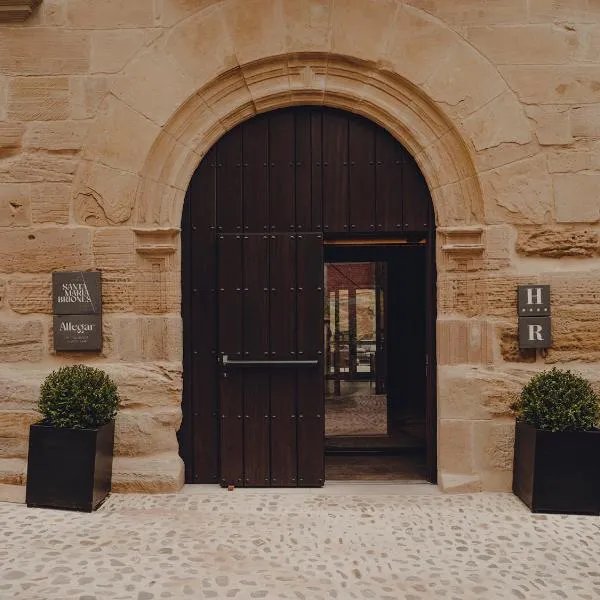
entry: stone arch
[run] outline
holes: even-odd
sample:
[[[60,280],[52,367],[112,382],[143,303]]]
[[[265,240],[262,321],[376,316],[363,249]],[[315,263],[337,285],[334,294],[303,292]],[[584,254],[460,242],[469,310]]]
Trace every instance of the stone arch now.
[[[256,113],[293,104],[324,104],[357,112],[385,127],[414,154],[430,186],[439,226],[470,225],[483,222],[484,204],[475,162],[477,151],[515,140],[515,130],[521,137],[531,135],[520,105],[495,67],[445,24],[426,13],[395,0],[365,4],[362,0],[314,1],[301,10],[294,0],[230,0],[207,4],[174,26],[131,60],[116,78],[89,134],[77,180],[76,213],[81,222],[107,224],[133,223],[142,227],[178,227],[185,190],[194,169],[206,151],[223,132]],[[505,127],[506,119],[490,121],[490,113],[509,112],[514,127]]]

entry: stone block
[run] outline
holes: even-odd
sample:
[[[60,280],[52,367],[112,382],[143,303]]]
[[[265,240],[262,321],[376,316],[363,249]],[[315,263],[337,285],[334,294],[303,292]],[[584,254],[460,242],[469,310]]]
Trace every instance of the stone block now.
[[[92,247],[96,268],[103,271],[130,269],[133,265],[135,256],[133,243],[134,235],[131,229],[119,227],[97,230],[94,234]]]
[[[109,94],[110,88],[110,82],[108,78],[103,76],[94,76],[90,77],[80,76],[71,77],[70,84],[71,114],[71,119],[90,119],[95,117],[104,98]]]
[[[72,182],[77,165],[77,161],[75,157],[58,153],[54,154],[39,152],[23,152],[14,157],[0,162],[0,183],[49,182]]]
[[[195,81],[198,88],[217,75],[237,65],[233,43],[227,32],[223,7],[218,5],[200,12],[180,25],[169,36],[165,45],[165,50],[176,62],[179,68]]]
[[[499,146],[504,143],[527,144],[531,139],[531,134],[529,124],[524,114],[523,109],[511,91],[507,91],[491,101],[464,120],[463,124],[477,151]]]
[[[43,228],[43,229],[13,230],[6,230],[0,237],[0,272],[18,272],[29,273],[50,272],[56,270],[89,270],[93,265],[91,253],[91,231],[81,228]]]
[[[543,275],[544,280],[551,285],[551,299],[553,307],[568,307],[581,306],[600,308],[600,268],[595,270],[587,270],[578,272],[574,271],[570,271],[559,273],[553,272]]]
[[[149,455],[162,452],[178,452],[178,444],[176,433],[181,423],[181,407],[161,408],[151,410],[123,409],[118,412],[116,421],[115,438],[115,456],[138,456]]]
[[[14,28],[4,28],[0,40],[0,72],[7,74],[19,76],[31,75],[74,74],[87,72],[89,68],[90,46],[87,32],[77,31],[53,27],[36,27],[33,40],[31,28]]]
[[[500,67],[500,71],[510,86],[521,100],[528,104],[548,104],[552,105],[565,104],[597,103],[600,90],[600,83],[598,73],[598,67],[594,65],[536,66],[508,66]]]
[[[102,274],[103,309],[106,313],[117,312],[132,312],[133,308],[133,277],[130,271],[107,271]]]
[[[43,380],[51,371],[51,367],[41,367],[36,364],[27,363],[19,364],[9,363],[11,364],[0,364],[0,380],[2,384],[0,387],[0,410],[35,411],[37,400],[39,396],[40,386]]]
[[[84,157],[92,161],[96,161],[113,168],[136,173],[142,169],[147,155],[160,131],[156,125],[116,97],[111,97],[103,106],[102,113],[90,129],[89,140],[85,147]]]
[[[548,172],[546,156],[540,155],[507,165],[486,173],[481,176],[484,194],[486,222],[491,224],[500,223],[510,223],[525,224],[529,223],[540,224],[548,221],[553,213],[553,197],[552,180]]]
[[[44,336],[44,329],[41,320],[18,320],[10,321],[4,320],[0,321],[0,361],[9,363],[28,362],[34,362],[42,359],[44,348],[43,340]]]
[[[0,159],[7,155],[11,155],[6,151],[20,148],[22,139],[25,132],[25,125],[21,123],[4,123],[0,122]],[[1,89],[0,90],[0,98],[2,98]]]
[[[28,314],[35,313],[52,314],[52,283],[51,274],[36,276],[24,276],[10,279],[7,286],[7,298],[8,304],[13,311],[20,314]]]
[[[513,464],[514,439],[515,431],[514,419],[497,419],[489,421],[474,421],[474,445],[475,467],[477,471],[511,471]]]
[[[578,106],[571,108],[571,117],[573,132],[573,136],[587,138],[600,138],[600,104],[592,104],[590,105]]]
[[[450,472],[458,474],[473,474],[473,421],[468,421],[440,419],[438,433],[438,469],[442,471]]]
[[[600,173],[588,173],[558,174],[553,175],[556,212],[556,218],[559,223],[595,223],[600,221]]]
[[[89,0],[69,0],[67,7],[67,19],[68,25],[74,28],[91,29],[135,28],[144,27],[150,27],[154,25],[154,0],[137,0],[125,3],[121,0],[102,0],[102,2],[89,2]]]
[[[331,13],[331,3],[327,0],[311,0],[299,4],[296,0],[282,0],[282,8],[287,31],[287,52],[294,52],[328,50],[331,45],[330,39],[331,33],[330,25]]]
[[[70,211],[72,190],[71,185],[63,183],[35,183],[31,185],[31,211],[33,223],[67,224],[70,219]]]
[[[148,364],[138,363],[102,363],[102,367],[114,380],[117,385],[123,408],[128,409],[135,409],[180,408],[182,398],[182,368],[181,363],[169,363],[165,362]]]
[[[573,173],[588,170],[594,170],[600,166],[600,143],[583,141],[580,140],[569,148],[559,149],[553,149],[547,152],[548,160],[548,164],[550,173]]]
[[[141,48],[149,43],[159,35],[160,30],[130,29],[100,30],[91,32],[91,55],[90,72],[94,74],[111,74],[118,73],[135,55]]]
[[[516,248],[517,253],[524,256],[534,256],[551,258],[572,257],[590,257],[600,255],[600,232],[592,230],[582,230],[551,228],[537,228],[535,229],[524,229],[519,230]]]
[[[0,431],[3,438],[19,438],[26,441],[29,435],[29,429],[30,425],[39,421],[41,417],[40,413],[36,411],[18,410],[10,410],[0,409]]]
[[[438,394],[439,418],[444,419],[475,420],[486,420],[511,417],[509,406],[514,400],[524,384],[534,372],[521,367],[509,369],[464,366],[440,366],[438,370]]]
[[[0,458],[0,484],[4,485],[19,486],[24,486],[26,482],[27,462],[24,458]]]
[[[114,324],[116,343],[116,351],[118,359],[132,362],[139,361],[180,361],[182,357],[182,340],[181,317],[177,316],[125,317],[114,317]]]
[[[545,22],[564,23],[569,25],[573,23],[597,23],[599,14],[598,13],[597,3],[591,2],[587,0],[529,0],[529,17],[532,22]]]
[[[0,183],[0,227],[9,227],[7,226],[20,227],[30,225],[31,221],[31,190],[29,184],[22,184]]]
[[[156,12],[156,17],[160,20],[160,24],[164,27],[169,27],[181,21],[195,13],[201,11],[214,4],[214,0],[161,0]]]
[[[438,279],[438,314],[442,316],[460,315],[469,317],[482,316],[485,304],[485,299],[486,285],[480,274],[476,273],[459,273],[461,272],[446,276],[441,275]]]
[[[10,484],[0,483],[0,502],[7,502],[19,504],[24,504],[26,500],[26,487],[23,485],[16,485]]]
[[[77,221],[83,224],[95,226],[119,224],[125,223],[130,219],[135,201],[139,180],[138,176],[116,169],[99,164],[87,163],[79,172],[76,187],[74,206],[74,214]]]
[[[472,364],[487,364],[493,362],[493,351],[492,334],[493,328],[487,321],[472,319],[454,319],[444,318],[437,321],[438,364],[443,365]]]
[[[113,459],[112,491],[118,493],[161,493],[178,492],[184,485],[184,464],[177,452],[169,452],[140,457],[126,457],[118,456]],[[0,462],[0,479],[2,471],[2,467]]]
[[[567,106],[529,106],[525,109],[528,116],[534,123],[536,136],[540,145],[567,145],[573,143],[573,135],[571,119],[571,109]]]
[[[4,305],[6,296],[6,280],[0,278],[0,309],[2,309]]]
[[[549,24],[533,24],[526,25],[475,27],[468,28],[466,32],[467,39],[493,63],[499,65],[516,65],[520,64],[541,65],[558,65],[572,62],[579,44],[577,32],[566,27]]]
[[[502,273],[501,275],[486,278],[485,303],[485,314],[490,317],[498,318],[511,319],[517,315],[517,289],[518,285],[537,283],[537,276],[513,276]]]
[[[79,151],[83,145],[84,138],[87,132],[88,124],[74,121],[61,121],[57,122],[49,122],[33,123],[29,126],[23,141],[23,146],[28,149],[64,152],[70,151],[75,152]]]
[[[444,22],[457,25],[474,24],[482,25],[487,24],[511,24],[528,22],[527,0],[495,0],[482,6],[481,3],[470,0],[454,0],[450,3],[446,0],[407,0],[407,4],[440,18]]]
[[[63,120],[68,118],[70,112],[69,81],[67,77],[58,76],[56,77],[16,77],[10,80],[8,87],[7,114],[9,119],[19,121],[42,121]]]
[[[554,306],[552,315],[553,343],[550,355],[551,361],[571,361],[575,360],[583,362],[594,363],[600,360],[600,330],[598,326],[600,319],[600,309],[598,305],[586,306],[582,305],[568,306]]]
[[[463,493],[467,494],[480,492],[484,490],[480,475],[467,475],[440,471],[438,479],[438,484],[441,490],[445,493]]]

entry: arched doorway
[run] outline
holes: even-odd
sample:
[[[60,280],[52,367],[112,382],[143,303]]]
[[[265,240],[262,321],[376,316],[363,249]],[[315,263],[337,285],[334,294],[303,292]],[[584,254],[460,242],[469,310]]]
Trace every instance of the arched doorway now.
[[[415,160],[387,131],[359,115],[322,107],[292,107],[258,115],[229,131],[211,148],[193,175],[186,197],[182,221],[183,262],[184,376],[183,424],[179,433],[180,451],[186,466],[186,482],[247,486],[321,486],[325,480],[324,452],[336,450],[327,434],[325,397],[341,395],[342,383],[374,386],[375,396],[384,396],[385,432],[379,431],[379,439],[407,434],[406,424],[416,425],[423,447],[425,478],[436,480],[435,342],[435,228],[430,193]],[[365,291],[373,319],[358,335],[357,290]],[[345,273],[346,287],[333,282],[332,273]],[[339,444],[337,451],[358,450]],[[362,272],[363,282],[351,281]]]

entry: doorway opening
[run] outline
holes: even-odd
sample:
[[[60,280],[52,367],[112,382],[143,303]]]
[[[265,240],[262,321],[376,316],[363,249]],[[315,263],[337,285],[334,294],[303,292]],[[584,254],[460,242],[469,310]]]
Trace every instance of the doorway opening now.
[[[427,465],[426,388],[429,359],[427,345],[427,253],[426,240],[409,244],[406,240],[388,240],[388,244],[372,245],[364,242],[356,246],[346,239],[342,244],[330,243],[325,245],[325,304],[324,311],[325,333],[325,475],[327,480],[385,480],[428,481]]]
[[[258,115],[226,133],[205,156],[189,184],[182,220],[182,268],[184,339],[183,423],[178,436],[188,482],[243,486],[317,487],[339,476],[325,470],[325,463],[353,458],[354,476],[338,468],[343,477],[357,479],[357,464],[375,457],[386,474],[370,478],[436,480],[435,364],[427,362],[435,353],[435,221],[428,187],[413,157],[386,131],[366,119],[344,111],[312,106],[283,109]],[[396,466],[411,453],[419,475],[403,476]]]

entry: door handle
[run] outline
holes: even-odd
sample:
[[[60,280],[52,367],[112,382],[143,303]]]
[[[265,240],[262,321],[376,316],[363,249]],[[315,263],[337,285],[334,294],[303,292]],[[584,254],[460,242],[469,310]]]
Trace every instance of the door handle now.
[[[220,355],[219,362],[223,368],[232,367],[273,367],[282,366],[280,367],[316,366],[319,364],[319,360],[233,360],[229,359],[228,355]]]

